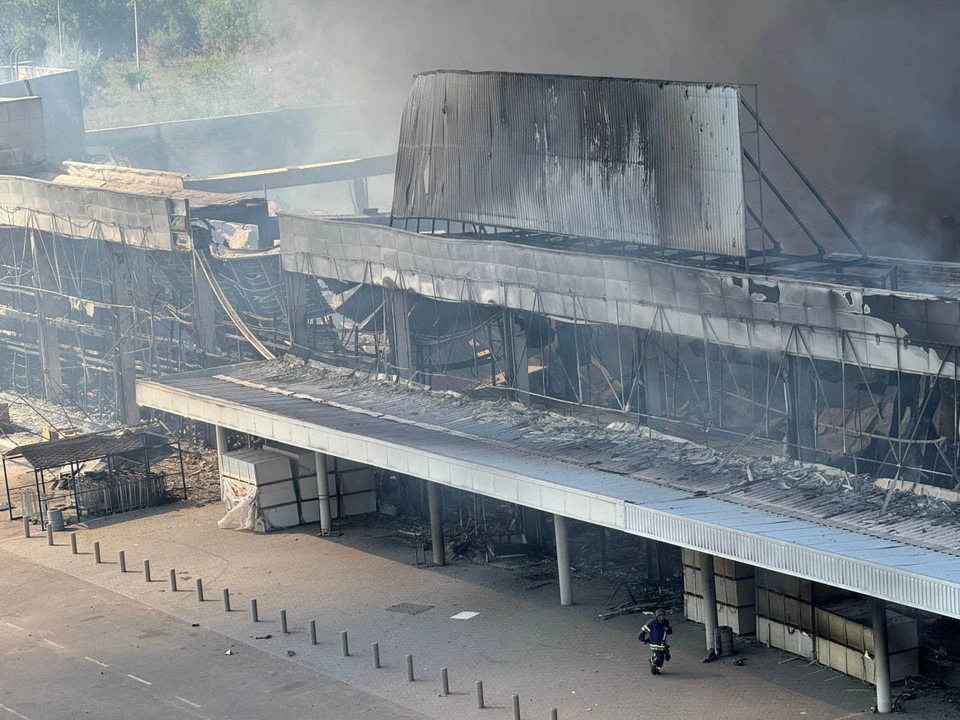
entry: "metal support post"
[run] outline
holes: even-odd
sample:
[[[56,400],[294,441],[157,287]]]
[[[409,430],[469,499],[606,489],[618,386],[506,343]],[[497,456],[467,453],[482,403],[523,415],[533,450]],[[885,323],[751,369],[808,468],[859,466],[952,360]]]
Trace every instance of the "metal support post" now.
[[[347,631],[341,631],[341,648],[343,657],[349,656],[349,652],[348,635]]]
[[[70,540],[71,554],[75,555],[78,554],[77,541],[76,533],[72,532],[70,535]]]
[[[256,623],[259,621],[258,614],[258,607],[256,599],[250,599],[250,608],[251,618],[252,622]]]
[[[892,712],[892,699],[890,679],[888,638],[887,629],[886,604],[883,600],[873,599],[873,630],[875,675],[874,680],[876,688],[877,706],[877,712],[886,714]]]
[[[446,565],[443,530],[441,487],[438,483],[427,481],[428,500],[432,546],[433,550],[433,561],[435,565],[442,566]]]
[[[568,606],[573,604],[569,546],[566,522],[566,518],[555,513],[554,522],[560,593],[560,605]]]
[[[145,582],[149,583],[151,582],[150,563],[149,559],[144,559],[143,564],[143,570],[144,578]]]
[[[196,580],[196,593],[198,602],[203,602],[204,600],[203,588],[202,579],[198,578]]]
[[[216,426],[216,447],[219,473],[222,478],[223,472],[223,463],[222,456],[228,452],[227,428],[220,426]]]
[[[223,588],[222,594],[223,606],[224,612],[231,612],[230,593],[228,588]]]
[[[325,536],[330,534],[332,530],[332,516],[331,499],[329,489],[329,483],[330,479],[327,472],[327,455],[323,453],[315,453],[316,474],[318,487],[318,498],[320,513],[320,527],[321,535]]]
[[[126,573],[125,552],[122,550],[120,550],[118,556],[119,565],[119,569],[121,573]]]
[[[29,539],[31,536],[30,522],[28,517],[25,514],[23,517],[23,537]]]
[[[441,668],[441,696],[449,696],[449,683],[448,668]]]
[[[714,566],[714,558],[711,554],[698,552],[702,577],[705,633],[706,637],[706,648],[708,653],[712,652],[718,655],[717,638],[718,618],[716,596]]]
[[[372,651],[373,665],[374,669],[381,669],[381,664],[379,651],[379,647],[378,643],[372,643]]]
[[[99,541],[95,541],[93,544],[93,548],[94,558],[95,564],[101,564],[101,559],[100,546]]]
[[[483,685],[482,681],[476,681],[476,691],[477,709],[484,709],[484,704]]]
[[[177,583],[176,570],[171,568],[169,572],[169,577],[170,591],[174,593],[178,591],[177,587]]]
[[[788,354],[786,366],[787,435],[788,455],[793,459],[812,462],[816,461],[815,447],[817,388],[810,360]]]
[[[416,374],[412,340],[408,321],[409,309],[409,303],[408,294],[402,290],[383,288],[384,303],[386,311],[386,326],[390,348],[390,360],[398,377],[406,380],[413,379]]]
[[[309,301],[307,289],[310,282],[316,283],[315,279],[311,276],[283,270],[283,274],[287,290],[287,308],[288,326],[291,342],[291,349],[293,354],[301,357],[308,355],[309,335],[308,315]]]
[[[521,720],[520,709],[520,700],[519,695],[512,695],[512,700],[513,716],[514,720]]]
[[[316,620],[309,620],[309,636],[311,645],[317,645],[317,639]]]
[[[48,546],[54,546],[55,544],[52,524],[48,523],[46,530],[47,538],[47,542]]]
[[[552,708],[554,709],[551,709],[551,720],[558,720],[558,711],[556,708]]]
[[[415,679],[414,674],[414,666],[413,655],[408,654],[406,658],[407,676],[408,682],[414,682]]]
[[[286,610],[281,608],[279,615],[280,615],[280,626],[281,634],[288,634]]]

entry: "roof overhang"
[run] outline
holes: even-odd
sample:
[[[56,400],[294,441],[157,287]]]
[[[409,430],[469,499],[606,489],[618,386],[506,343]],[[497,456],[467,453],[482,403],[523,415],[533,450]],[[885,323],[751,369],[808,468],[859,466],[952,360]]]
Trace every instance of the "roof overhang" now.
[[[475,493],[658,540],[960,619],[960,558],[947,553],[810,522],[626,476],[531,453],[503,441],[366,408],[352,406],[323,395],[323,389],[307,393],[235,379],[230,374],[250,365],[206,370],[136,383],[139,405],[417,477]]]

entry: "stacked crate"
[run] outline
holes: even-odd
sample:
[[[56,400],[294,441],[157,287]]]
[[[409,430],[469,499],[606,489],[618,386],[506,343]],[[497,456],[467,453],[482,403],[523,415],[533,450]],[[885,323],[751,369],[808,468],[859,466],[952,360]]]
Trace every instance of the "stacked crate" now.
[[[753,634],[756,630],[756,598],[753,566],[748,565],[723,558],[715,557],[714,568],[718,623],[722,626],[730,626],[735,634],[742,635]],[[688,619],[702,623],[704,614],[703,595],[703,579],[698,555],[695,551],[684,548],[683,553],[684,601],[684,614]]]
[[[818,606],[815,611],[816,654],[819,663],[867,682],[874,683],[874,650],[871,602],[859,599],[851,599]],[[918,634],[916,620],[889,609],[886,614],[887,620],[888,649],[890,680],[894,682],[919,674],[918,659]]]

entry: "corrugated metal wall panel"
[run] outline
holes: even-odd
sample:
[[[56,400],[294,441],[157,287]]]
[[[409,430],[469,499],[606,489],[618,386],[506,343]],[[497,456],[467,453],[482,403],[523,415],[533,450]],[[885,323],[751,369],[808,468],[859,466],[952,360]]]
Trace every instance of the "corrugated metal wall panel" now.
[[[605,78],[444,71],[417,75],[402,119],[393,206],[394,217],[442,219],[730,255],[745,255],[744,203],[737,87]]]

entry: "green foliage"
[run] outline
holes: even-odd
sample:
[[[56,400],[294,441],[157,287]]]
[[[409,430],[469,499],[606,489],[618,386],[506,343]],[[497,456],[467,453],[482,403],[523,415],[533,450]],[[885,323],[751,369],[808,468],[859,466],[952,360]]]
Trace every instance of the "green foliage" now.
[[[244,48],[256,46],[266,40],[264,17],[260,0],[205,0],[198,6],[197,23],[198,36],[205,51],[228,55],[234,54]]]
[[[87,51],[72,43],[65,43],[63,56],[55,55],[46,62],[59,67],[76,69],[79,75],[81,98],[84,105],[88,105],[92,99],[96,97],[106,85],[105,62],[101,51],[98,47],[95,52]]]
[[[141,89],[142,85],[146,83],[149,77],[147,72],[144,68],[138,69],[134,68],[122,72],[122,77],[124,81],[130,89]]]

